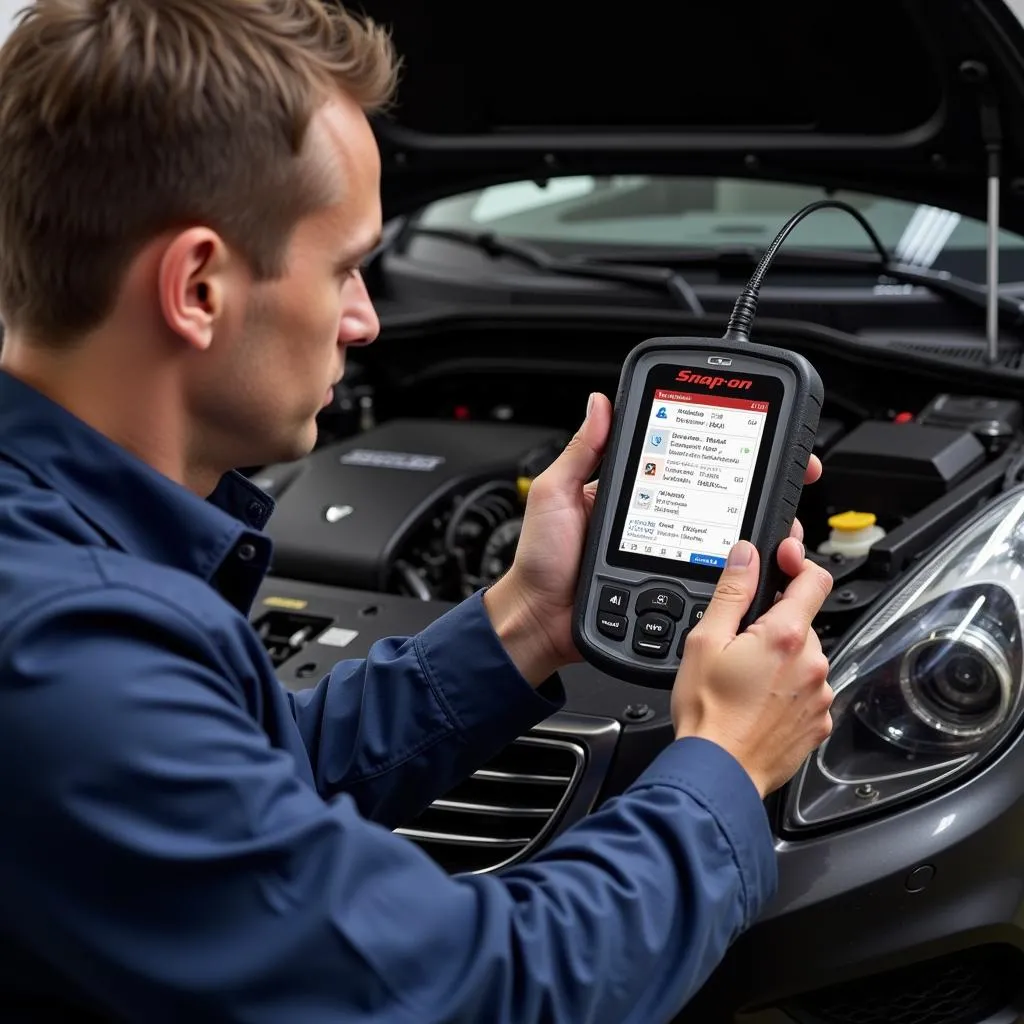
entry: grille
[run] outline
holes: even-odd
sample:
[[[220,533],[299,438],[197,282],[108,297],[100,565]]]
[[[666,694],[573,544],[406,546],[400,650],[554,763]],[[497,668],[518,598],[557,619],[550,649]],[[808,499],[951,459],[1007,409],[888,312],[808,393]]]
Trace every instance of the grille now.
[[[395,830],[415,842],[450,873],[481,872],[502,867],[526,856],[552,832],[579,783],[586,763],[585,748],[574,741],[536,736],[520,737],[470,777],[437,800],[405,827]]]
[[[808,996],[788,1011],[801,1024],[980,1024],[1005,1007],[1014,999],[1020,987],[1015,980],[1020,971],[1020,957],[1013,949],[1001,946],[988,946],[962,952],[870,978],[826,989]]]

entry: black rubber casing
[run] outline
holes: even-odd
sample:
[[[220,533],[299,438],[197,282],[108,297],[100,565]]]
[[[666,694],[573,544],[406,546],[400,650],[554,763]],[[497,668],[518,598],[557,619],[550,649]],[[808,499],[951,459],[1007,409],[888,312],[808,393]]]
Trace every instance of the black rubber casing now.
[[[751,493],[747,508],[756,501],[756,513],[746,517],[741,537],[752,542],[760,553],[760,572],[757,593],[742,623],[742,629],[769,608],[786,581],[775,559],[779,543],[789,535],[803,488],[804,478],[815,440],[824,391],[820,377],[807,360],[791,351],[744,342],[683,338],[653,338],[634,348],[624,363],[615,400],[612,430],[603,463],[576,594],[573,622],[574,641],[581,655],[592,665],[617,678],[640,685],[663,689],[673,686],[680,661],[679,654],[694,611],[710,600],[720,569],[712,579],[690,579],[690,563],[681,563],[680,572],[650,571],[644,568],[622,568],[608,561],[608,546],[623,487],[633,487],[631,451],[639,417],[647,417],[650,397],[646,390],[649,371],[660,365],[696,368],[726,375],[749,373],[779,378],[783,391],[760,494]],[[635,653],[631,641],[636,615],[628,614],[629,630],[624,640],[613,640],[597,631],[598,602],[603,588],[611,586],[629,591],[628,611],[639,595],[650,589],[664,589],[684,599],[686,612],[676,624],[667,657],[655,659]]]

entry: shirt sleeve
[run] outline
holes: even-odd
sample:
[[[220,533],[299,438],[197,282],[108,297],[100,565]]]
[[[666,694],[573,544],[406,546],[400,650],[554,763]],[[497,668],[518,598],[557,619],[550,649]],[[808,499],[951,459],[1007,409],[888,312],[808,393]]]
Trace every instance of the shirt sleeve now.
[[[499,874],[448,876],[413,843],[364,818],[346,793],[326,800],[301,779],[290,756],[273,746],[175,611],[137,594],[129,605],[106,590],[84,605],[69,598],[24,621],[0,650],[5,698],[0,724],[0,788],[6,836],[0,847],[0,919],[9,938],[41,962],[58,966],[70,1001],[125,1020],[321,1024],[425,1024],[487,1021],[491,1024],[653,1024],[667,1020],[691,996],[775,889],[775,863],[766,814],[749,778],[726,752],[702,740],[672,743],[629,790],[556,839],[533,860]]]
[[[391,827],[404,823],[528,729],[563,706],[565,693],[557,676],[537,691],[522,677],[497,637],[479,591],[413,637],[384,638],[373,645],[366,660],[343,660],[313,689],[289,694],[295,719],[309,754],[319,792],[325,796],[346,791],[363,815]]]

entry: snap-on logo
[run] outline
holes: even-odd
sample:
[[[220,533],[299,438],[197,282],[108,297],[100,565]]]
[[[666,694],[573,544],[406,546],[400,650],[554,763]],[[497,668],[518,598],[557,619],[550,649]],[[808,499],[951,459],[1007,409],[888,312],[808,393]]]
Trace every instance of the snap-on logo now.
[[[723,387],[735,390],[749,390],[753,383],[750,379],[742,378],[727,378],[720,376],[714,376],[706,375],[696,371],[682,369],[678,373],[676,378],[677,382],[703,386],[711,390]]]

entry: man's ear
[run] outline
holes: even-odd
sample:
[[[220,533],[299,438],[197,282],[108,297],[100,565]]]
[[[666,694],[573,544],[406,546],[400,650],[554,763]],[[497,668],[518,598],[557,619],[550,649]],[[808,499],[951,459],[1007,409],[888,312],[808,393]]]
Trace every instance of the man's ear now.
[[[158,279],[159,300],[163,316],[170,330],[197,350],[206,350],[212,343],[217,323],[224,317],[228,298],[228,277],[232,259],[230,251],[218,234],[207,228],[195,227],[175,235],[164,251],[159,264]]]

